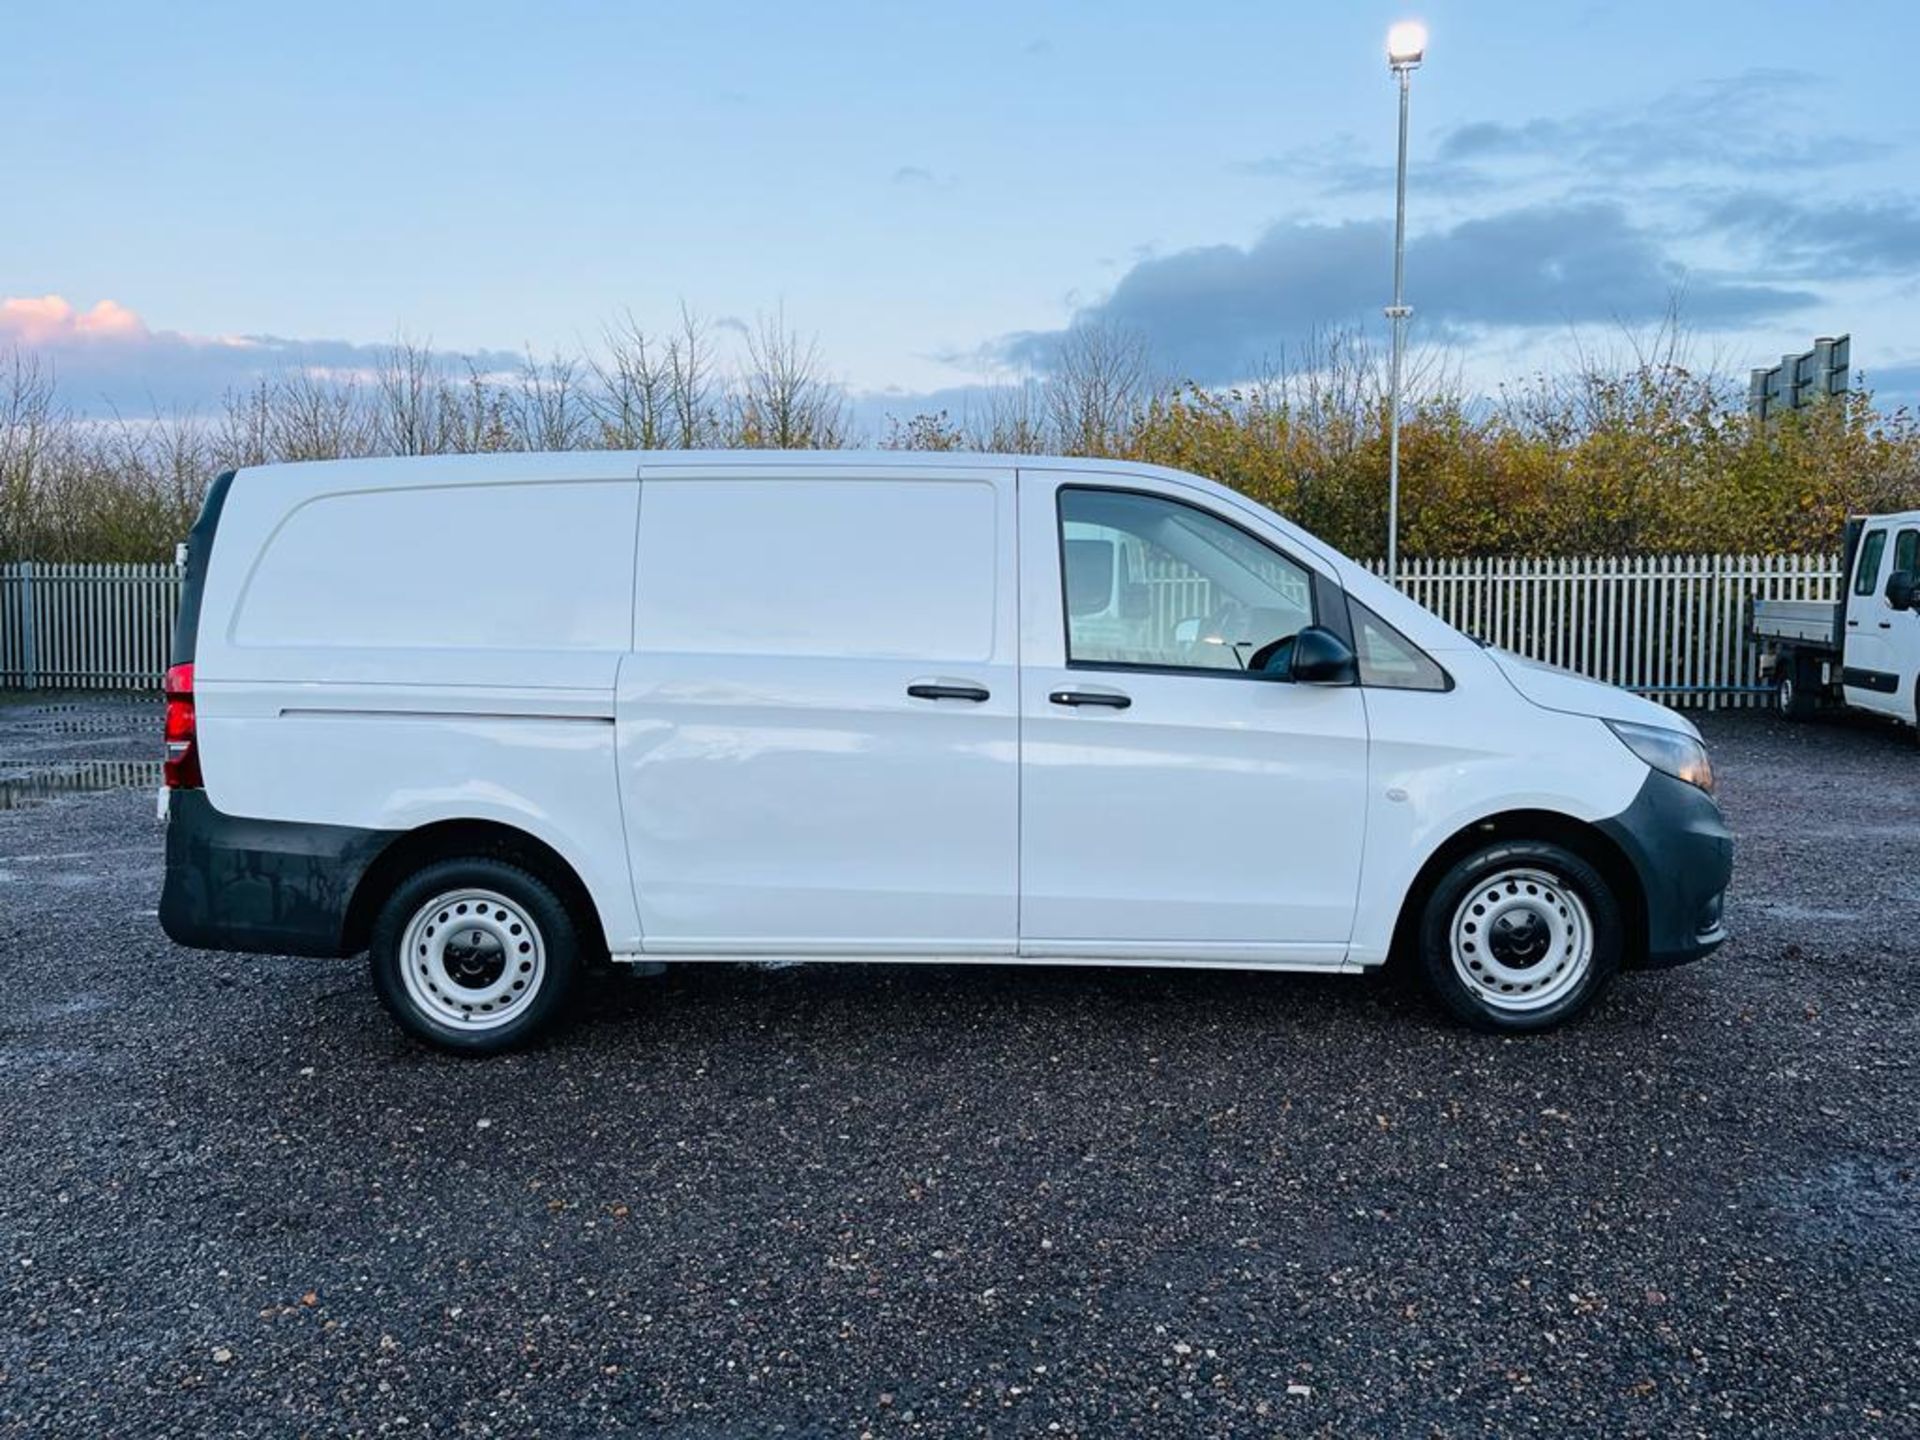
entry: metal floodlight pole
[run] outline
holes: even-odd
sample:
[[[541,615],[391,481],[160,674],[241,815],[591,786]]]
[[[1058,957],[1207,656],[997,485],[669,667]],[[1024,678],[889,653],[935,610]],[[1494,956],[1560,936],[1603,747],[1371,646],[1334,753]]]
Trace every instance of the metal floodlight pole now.
[[[1387,578],[1390,584],[1398,584],[1398,547],[1400,411],[1405,325],[1412,311],[1404,302],[1404,258],[1410,74],[1422,61],[1427,38],[1424,26],[1406,21],[1389,30],[1387,45],[1390,69],[1399,82],[1399,110],[1392,304],[1384,310],[1391,323],[1391,348],[1389,390],[1389,505],[1387,547]]]

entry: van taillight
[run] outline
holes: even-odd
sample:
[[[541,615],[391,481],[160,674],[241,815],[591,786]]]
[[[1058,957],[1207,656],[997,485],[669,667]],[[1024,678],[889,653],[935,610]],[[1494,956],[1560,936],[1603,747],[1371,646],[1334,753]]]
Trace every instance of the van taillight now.
[[[169,788],[200,788],[203,783],[197,747],[196,719],[194,696],[194,667],[191,663],[172,666],[165,675],[166,716],[165,721],[166,758],[163,769],[165,785]]]

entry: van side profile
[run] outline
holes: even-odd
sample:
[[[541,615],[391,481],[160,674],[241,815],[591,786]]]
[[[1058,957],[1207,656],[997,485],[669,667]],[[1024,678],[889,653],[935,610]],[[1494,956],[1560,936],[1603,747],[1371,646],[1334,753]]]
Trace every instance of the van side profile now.
[[[803,959],[1189,966],[1361,972],[1403,954],[1452,1014],[1495,1031],[1541,1030],[1582,1012],[1619,970],[1692,961],[1718,947],[1732,851],[1698,732],[1677,714],[1627,693],[1481,646],[1281,517],[1208,480],[1147,465],[1023,456],[731,452],[534,454],[317,462],[219,476],[192,531],[168,697],[166,933],[190,947],[320,956],[368,955],[377,995],[408,1033],[448,1049],[489,1052],[527,1041],[563,1011],[583,968],[600,962]]]

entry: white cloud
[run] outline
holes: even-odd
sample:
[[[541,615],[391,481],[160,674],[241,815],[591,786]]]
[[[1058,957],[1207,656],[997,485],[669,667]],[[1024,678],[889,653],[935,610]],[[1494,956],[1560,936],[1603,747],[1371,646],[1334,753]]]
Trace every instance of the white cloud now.
[[[150,333],[139,315],[110,299],[102,299],[83,312],[59,295],[50,294],[39,297],[8,297],[0,300],[0,341],[35,347],[93,341],[128,341],[148,338]]]
[[[124,412],[207,408],[231,390],[244,389],[264,378],[297,370],[321,371],[337,376],[370,375],[378,368],[389,347],[331,339],[291,339],[267,335],[207,336],[151,328],[133,309],[111,299],[100,299],[84,309],[57,293],[35,297],[0,297],[0,352],[12,347],[50,364],[66,401],[85,411],[108,409]],[[514,352],[491,350],[445,358],[472,362],[487,371],[510,369],[522,362]]]

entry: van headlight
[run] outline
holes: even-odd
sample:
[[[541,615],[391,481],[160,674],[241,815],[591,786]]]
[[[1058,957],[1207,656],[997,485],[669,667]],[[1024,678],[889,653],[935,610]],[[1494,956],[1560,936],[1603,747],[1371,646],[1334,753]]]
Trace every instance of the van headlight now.
[[[1679,730],[1625,721],[1608,720],[1604,722],[1631,751],[1653,769],[1712,793],[1714,786],[1712,767],[1706,748],[1699,740]]]

